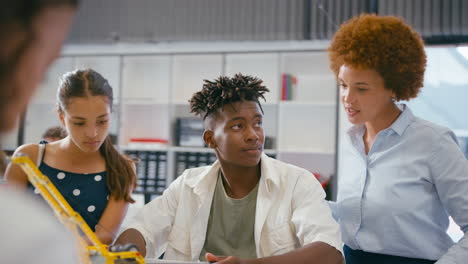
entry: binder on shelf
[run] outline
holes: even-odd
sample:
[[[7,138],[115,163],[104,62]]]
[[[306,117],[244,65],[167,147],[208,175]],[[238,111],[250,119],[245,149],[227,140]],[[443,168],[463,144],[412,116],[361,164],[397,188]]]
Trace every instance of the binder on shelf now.
[[[137,160],[136,164],[137,174],[137,186],[133,193],[144,194],[145,198],[145,203],[147,203],[156,195],[161,195],[166,188],[167,180],[167,153],[164,151],[150,151],[128,150],[124,153],[131,158]]]
[[[176,155],[175,165],[176,167],[175,171],[176,175],[175,175],[174,179],[181,175],[186,169],[204,166],[210,165],[214,163],[217,159],[217,158],[214,152],[177,152]],[[276,154],[271,153],[266,155],[276,159]]]
[[[292,100],[293,98],[293,90],[295,90],[297,85],[297,79],[294,75],[286,73],[283,73],[282,76],[282,83],[281,96],[281,100]]]
[[[196,147],[204,147],[205,143],[202,137],[204,129],[202,120],[199,118],[192,117],[188,118],[177,118],[176,123],[176,142],[177,146]]]
[[[175,164],[176,168],[175,173],[176,173],[175,178],[181,175],[184,171],[186,169],[210,165],[217,160],[215,153],[209,152],[176,152],[176,160]]]

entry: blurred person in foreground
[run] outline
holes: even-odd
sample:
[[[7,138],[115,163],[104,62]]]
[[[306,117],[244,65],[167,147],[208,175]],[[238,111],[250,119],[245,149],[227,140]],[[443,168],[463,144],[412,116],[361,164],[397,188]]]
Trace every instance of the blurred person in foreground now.
[[[40,1],[24,0],[7,0],[2,2],[0,10],[0,40],[2,44],[0,48],[0,133],[5,134],[14,128],[20,115],[25,109],[30,98],[38,86],[49,66],[60,53],[61,47],[71,25],[77,6],[77,0],[44,0]],[[0,237],[1,263],[24,263],[49,264],[78,263],[78,252],[72,236],[55,218],[48,209],[25,194],[21,194],[6,185],[0,185],[0,210],[3,214],[0,218]]]

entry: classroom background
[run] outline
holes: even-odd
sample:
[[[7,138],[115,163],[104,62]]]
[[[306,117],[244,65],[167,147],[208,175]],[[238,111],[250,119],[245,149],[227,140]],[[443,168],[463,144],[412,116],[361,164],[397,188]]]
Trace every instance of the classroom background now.
[[[266,134],[265,151],[269,156],[306,168],[315,174],[326,190],[328,199],[336,199],[336,180],[347,172],[340,171],[340,140],[349,126],[338,100],[338,89],[335,77],[329,69],[326,49],[338,24],[362,12],[401,16],[422,35],[427,46],[428,61],[423,90],[418,98],[408,102],[415,115],[450,128],[457,134],[461,148],[468,158],[468,40],[468,0],[171,0],[82,0],[71,32],[60,57],[52,66],[38,91],[20,120],[18,128],[3,139],[2,146],[10,152],[23,143],[38,143],[44,131],[49,127],[60,124],[55,109],[55,94],[60,75],[76,68],[93,68],[108,79],[116,92],[111,133],[119,150],[142,161],[137,165],[139,186],[135,191],[135,197],[138,201],[133,207],[139,207],[158,196],[184,169],[209,164],[215,160],[214,152],[204,146],[201,136],[203,129],[201,121],[190,114],[188,100],[194,92],[200,89],[203,79],[213,79],[221,75],[231,75],[240,72],[261,78],[270,90],[263,105],[265,113],[264,125]],[[460,231],[453,224],[448,231],[456,241],[461,237]]]

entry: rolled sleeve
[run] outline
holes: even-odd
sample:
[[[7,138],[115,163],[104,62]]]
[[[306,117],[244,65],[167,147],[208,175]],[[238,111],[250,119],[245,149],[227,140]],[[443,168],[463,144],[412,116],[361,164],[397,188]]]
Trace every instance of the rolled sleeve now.
[[[126,228],[127,229],[133,228],[139,231],[145,239],[146,247],[147,257],[152,258],[159,257],[164,252],[167,245],[168,238],[171,231],[178,203],[180,180],[178,179],[172,183],[169,188],[164,191],[163,195],[153,200],[142,208],[135,216]]]

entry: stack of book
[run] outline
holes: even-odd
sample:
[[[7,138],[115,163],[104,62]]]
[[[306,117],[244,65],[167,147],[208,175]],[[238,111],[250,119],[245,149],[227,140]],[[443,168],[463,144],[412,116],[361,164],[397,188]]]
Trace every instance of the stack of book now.
[[[294,92],[296,85],[297,87],[297,79],[294,75],[285,73],[283,73],[282,76],[282,85],[281,96],[281,100],[292,100],[293,98],[293,90]]]

